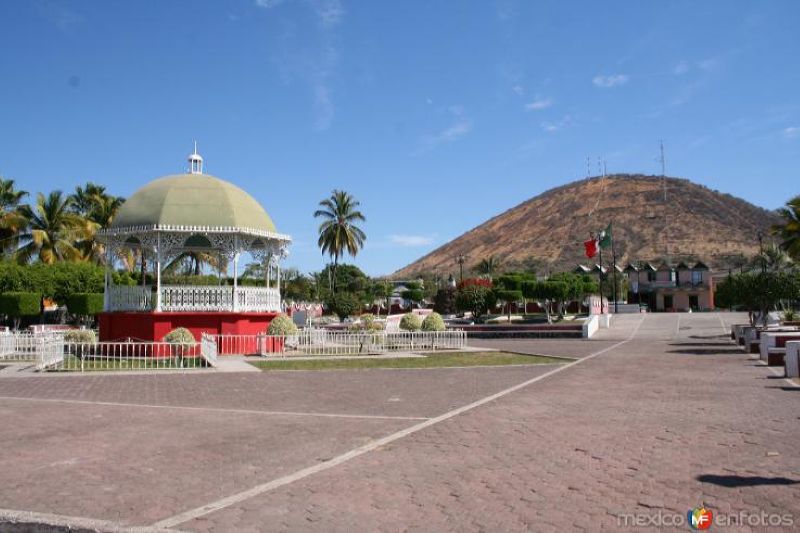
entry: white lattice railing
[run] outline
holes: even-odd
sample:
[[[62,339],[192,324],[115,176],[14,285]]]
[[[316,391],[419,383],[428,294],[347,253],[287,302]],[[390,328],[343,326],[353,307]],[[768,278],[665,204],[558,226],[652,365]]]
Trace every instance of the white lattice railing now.
[[[234,289],[230,286],[161,286],[161,311],[234,311]],[[155,308],[151,286],[111,286],[109,292],[109,311],[141,311]],[[280,293],[276,288],[256,287],[237,287],[235,294],[236,302],[236,310],[246,312],[280,312]]]
[[[108,303],[110,311],[140,311],[152,309],[152,288],[150,285],[140,286],[121,286],[115,285],[110,287]]]
[[[209,311],[232,310],[233,306],[233,288],[228,286],[161,286],[161,307],[163,311]]]
[[[238,307],[240,311],[272,312],[277,312],[281,310],[280,299],[280,294],[278,289],[261,287],[239,287],[237,290]]]

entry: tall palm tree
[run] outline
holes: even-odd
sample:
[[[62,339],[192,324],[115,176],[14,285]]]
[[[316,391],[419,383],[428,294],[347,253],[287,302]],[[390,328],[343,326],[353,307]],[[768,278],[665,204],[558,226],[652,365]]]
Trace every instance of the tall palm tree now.
[[[357,209],[360,204],[354,197],[345,191],[333,190],[331,196],[318,204],[323,208],[314,211],[314,217],[324,219],[318,228],[319,235],[318,244],[323,254],[328,254],[333,260],[332,270],[333,282],[333,290],[336,291],[336,270],[339,259],[345,252],[354,257],[363,246],[366,236],[363,230],[355,224],[359,221],[366,221],[364,215]]]
[[[501,262],[500,258],[493,254],[483,259],[477,264],[475,268],[479,273],[484,275],[490,280],[492,280],[493,275],[500,268]]]
[[[26,224],[25,218],[20,214],[19,210],[20,202],[28,193],[24,191],[16,189],[14,180],[0,178],[0,248],[4,257],[9,250],[15,250],[17,246],[19,233]]]
[[[778,246],[772,244],[763,249],[764,250],[753,259],[753,266],[771,272],[782,272],[790,269],[795,265],[788,253]]]
[[[22,263],[26,263],[36,257],[43,263],[51,264],[60,261],[78,261],[84,259],[81,251],[74,243],[88,237],[92,231],[88,222],[80,216],[70,210],[72,202],[69,196],[65,196],[61,191],[53,191],[47,197],[39,192],[35,205],[21,205],[19,212],[29,223],[20,235],[21,246],[17,252],[17,260]]]
[[[788,201],[784,207],[777,211],[784,220],[783,224],[777,224],[772,227],[772,233],[780,236],[782,240],[781,247],[788,252],[791,257],[800,261],[800,195]]]
[[[79,186],[75,188],[75,192],[70,195],[71,201],[70,210],[87,218],[95,208],[98,198],[107,197],[106,191],[106,187],[88,181],[84,187]]]
[[[88,197],[81,200],[84,204],[81,210],[75,210],[74,205],[78,201],[76,194],[71,195],[73,205],[72,209],[79,215],[85,218],[90,231],[86,238],[75,244],[83,253],[85,258],[100,264],[105,263],[105,246],[96,239],[96,234],[98,230],[108,229],[121,206],[124,202],[124,198],[105,194],[104,187],[97,186],[89,183],[86,188],[92,185],[96,189]],[[130,251],[121,251],[120,260],[126,261]]]

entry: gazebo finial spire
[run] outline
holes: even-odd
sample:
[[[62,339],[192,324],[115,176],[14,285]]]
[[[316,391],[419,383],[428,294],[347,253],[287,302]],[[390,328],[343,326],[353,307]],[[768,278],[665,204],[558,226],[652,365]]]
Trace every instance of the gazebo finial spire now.
[[[188,157],[189,167],[189,174],[203,174],[203,158],[198,154],[197,149],[197,143],[195,139],[194,144],[194,150],[192,154]]]

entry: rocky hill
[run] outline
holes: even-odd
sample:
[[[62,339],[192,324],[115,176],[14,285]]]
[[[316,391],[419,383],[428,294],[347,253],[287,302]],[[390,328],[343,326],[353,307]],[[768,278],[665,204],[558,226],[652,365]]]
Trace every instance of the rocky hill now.
[[[393,276],[401,278],[432,272],[444,275],[459,271],[454,259],[461,253],[468,256],[466,268],[493,254],[500,258],[503,268],[572,269],[579,263],[587,264],[582,243],[591,232],[601,230],[612,220],[618,263],[641,260],[651,262],[690,260],[701,260],[717,268],[727,268],[740,255],[751,256],[758,252],[758,232],[768,235],[770,226],[780,220],[775,212],[766,210],[739,198],[693,183],[686,179],[639,175],[613,175],[578,181],[547,191],[489,220],[398,271]]]

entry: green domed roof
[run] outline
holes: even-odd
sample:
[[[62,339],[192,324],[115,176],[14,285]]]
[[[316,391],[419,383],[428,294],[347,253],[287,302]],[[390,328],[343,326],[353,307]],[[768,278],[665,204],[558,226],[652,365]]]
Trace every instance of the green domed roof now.
[[[140,189],[124,202],[113,221],[111,229],[117,229],[146,226],[169,227],[195,226],[213,228],[236,228],[260,232],[276,232],[275,226],[268,214],[254,198],[237,186],[213,176],[202,174],[182,174],[167,176],[154,180]]]

